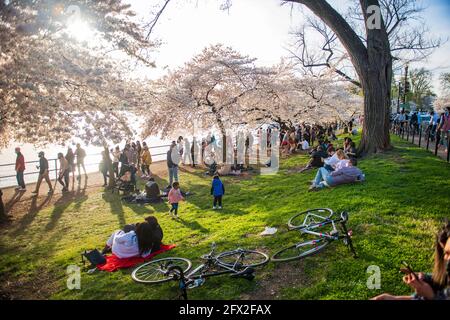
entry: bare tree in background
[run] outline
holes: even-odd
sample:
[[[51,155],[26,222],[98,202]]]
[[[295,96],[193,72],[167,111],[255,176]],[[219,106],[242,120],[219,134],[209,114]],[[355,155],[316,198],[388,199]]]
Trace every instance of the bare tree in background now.
[[[441,86],[444,92],[450,92],[450,72],[446,73],[442,73],[440,76],[440,80]]]
[[[419,61],[427,57],[440,45],[440,41],[429,38],[427,29],[420,16],[424,9],[414,0],[366,0],[354,1],[346,15],[341,14],[325,0],[288,0],[282,2],[303,4],[312,11],[316,18],[309,17],[306,24],[295,33],[296,40],[295,49],[291,50],[292,55],[302,66],[314,73],[313,69],[319,68],[320,72],[332,72],[363,89],[365,102],[363,135],[359,149],[360,153],[369,153],[391,149],[389,133],[389,118],[391,99],[391,88],[393,72],[393,66],[398,65],[403,62]],[[314,51],[309,47],[307,31],[312,31],[322,39],[322,45],[319,51]],[[373,27],[372,22],[376,21],[377,8],[380,8],[379,26]]]
[[[418,69],[413,69],[410,74],[411,86],[412,99],[418,106],[423,107],[423,100],[426,96],[430,96],[434,95],[432,91],[432,79],[433,75],[431,71],[424,68]]]

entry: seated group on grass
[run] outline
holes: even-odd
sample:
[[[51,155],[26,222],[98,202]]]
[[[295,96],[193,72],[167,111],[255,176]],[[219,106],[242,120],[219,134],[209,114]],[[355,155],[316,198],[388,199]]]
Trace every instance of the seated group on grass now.
[[[104,254],[110,251],[119,258],[148,257],[151,253],[159,250],[163,237],[163,232],[157,220],[154,216],[145,217],[145,222],[125,226],[122,230],[118,230],[113,233],[107,241],[106,245],[102,252]]]
[[[356,157],[351,155],[349,156],[341,149],[335,151],[333,147],[328,147],[328,158],[324,159],[322,148],[320,145],[312,160],[311,165],[318,166],[319,164],[323,165],[318,169],[315,179],[313,181],[309,191],[316,191],[326,187],[331,187],[339,185],[357,182],[364,181],[365,177],[362,171],[356,167],[357,163]],[[352,154],[356,154],[356,151]],[[318,161],[320,156],[320,162]]]
[[[414,295],[404,296],[395,296],[387,293],[374,297],[373,300],[450,300],[450,223],[447,221],[438,233],[436,237],[435,244],[434,269],[432,274],[428,274],[420,273],[416,274],[407,270],[404,271],[408,274],[403,277],[403,282],[415,291]]]

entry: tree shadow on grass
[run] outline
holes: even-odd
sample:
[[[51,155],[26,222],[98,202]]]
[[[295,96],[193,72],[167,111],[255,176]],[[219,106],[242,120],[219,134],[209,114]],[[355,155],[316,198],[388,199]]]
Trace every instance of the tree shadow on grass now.
[[[5,213],[9,213],[15,203],[19,202],[22,197],[25,193],[25,191],[23,191],[15,190],[15,192],[13,196],[5,205]]]
[[[193,193],[192,195],[186,197],[186,202],[190,203],[196,206],[197,208],[207,210],[211,210],[213,205],[213,197],[210,193],[210,186],[201,185],[197,184],[189,184],[189,191]],[[227,191],[227,186],[225,185],[226,192],[223,198],[223,209],[215,211],[215,213],[223,215],[244,215],[249,213],[236,208],[241,202],[235,200],[228,202],[231,205],[227,206]],[[240,192],[241,187],[239,185],[237,193],[241,193]]]
[[[44,230],[48,230],[46,231],[53,229],[62,215],[69,206],[73,203],[75,203],[74,208],[75,211],[79,211],[82,204],[84,202],[88,199],[88,196],[86,195],[87,181],[85,178],[84,184],[78,183],[78,187],[76,192],[70,191],[62,194],[62,196],[53,204],[54,208],[51,215],[51,219]]]
[[[31,198],[31,202],[30,207],[27,213],[23,216],[19,222],[17,227],[12,233],[13,236],[17,236],[22,233],[26,231],[27,226],[28,226],[32,223],[35,218],[37,214],[43,207],[49,203],[52,197],[52,193],[46,196],[46,198],[39,204],[37,203],[38,199],[38,197],[36,196]]]
[[[64,194],[53,204],[54,207],[49,221],[45,228],[46,231],[52,230],[56,225],[58,221],[61,217],[64,212],[70,205],[75,198],[75,193],[71,192],[68,192]]]
[[[191,229],[194,230],[198,230],[203,233],[209,233],[209,229],[207,229],[200,224],[196,221],[187,221],[179,217],[176,219],[174,221],[179,223],[186,227]]]
[[[77,192],[76,192],[75,196],[75,200],[76,200],[74,208],[75,210],[79,210],[81,206],[82,203],[87,200],[86,190],[87,188],[87,179],[85,179],[84,182],[83,186],[81,186],[81,181],[78,182]]]
[[[111,192],[107,191],[103,193],[103,199],[107,202],[109,203],[111,210],[112,214],[117,215],[118,220],[119,224],[119,227],[123,227],[126,223],[121,197],[120,195],[117,195]]]

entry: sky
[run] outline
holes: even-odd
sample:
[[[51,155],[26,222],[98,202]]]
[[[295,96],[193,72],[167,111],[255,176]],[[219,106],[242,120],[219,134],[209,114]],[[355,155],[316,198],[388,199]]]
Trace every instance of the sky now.
[[[299,5],[295,5],[296,9],[292,11],[290,5],[281,6],[281,0],[234,0],[229,11],[220,11],[219,6],[225,0],[172,0],[156,25],[153,36],[162,39],[162,45],[154,56],[157,67],[148,73],[148,77],[154,79],[159,77],[169,69],[173,69],[182,65],[211,44],[222,43],[252,57],[258,58],[257,63],[261,65],[272,65],[278,63],[281,58],[290,55],[285,49],[293,39],[288,34],[301,24],[304,19]],[[423,0],[423,4],[427,7],[423,15],[432,34],[445,39],[450,38],[450,0]],[[412,64],[411,68],[424,66],[434,72],[434,82],[435,92],[440,93],[440,88],[438,77],[441,72],[450,72],[450,40],[440,48],[425,62]],[[148,21],[151,10],[148,3],[153,1],[133,0],[128,0],[139,17]],[[345,8],[348,4],[349,0],[332,0],[331,2],[339,8]]]

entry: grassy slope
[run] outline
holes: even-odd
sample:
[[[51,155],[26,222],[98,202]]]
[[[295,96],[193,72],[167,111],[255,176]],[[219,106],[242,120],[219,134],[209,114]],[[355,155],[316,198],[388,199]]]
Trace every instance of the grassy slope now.
[[[166,299],[174,297],[177,292],[175,283],[151,286],[137,284],[132,281],[129,270],[91,275],[82,274],[82,290],[68,291],[65,287],[66,280],[65,269],[68,264],[80,264],[80,252],[85,249],[101,247],[109,234],[126,223],[139,222],[153,210],[164,230],[164,243],[176,243],[178,247],[162,256],[177,255],[191,259],[196,265],[201,254],[208,252],[211,242],[215,241],[221,251],[238,247],[258,248],[270,254],[288,243],[294,243],[299,237],[298,233],[286,231],[286,221],[295,213],[312,207],[328,207],[336,211],[347,210],[351,213],[349,227],[353,230],[355,247],[360,257],[354,260],[342,243],[333,243],[321,253],[300,262],[292,262],[282,266],[272,263],[257,272],[257,278],[252,283],[242,279],[230,279],[226,276],[209,279],[204,286],[190,292],[190,298],[205,299],[237,299],[245,295],[249,297],[270,285],[271,281],[277,281],[277,298],[288,299],[365,299],[384,291],[405,295],[410,292],[402,283],[398,268],[402,259],[410,262],[416,270],[430,270],[432,263],[432,250],[433,236],[441,218],[450,217],[450,166],[428,153],[393,137],[396,147],[393,152],[368,158],[360,162],[360,168],[365,172],[367,180],[364,184],[343,186],[314,193],[307,193],[307,182],[313,178],[314,172],[302,174],[289,174],[286,169],[299,166],[308,160],[302,155],[283,160],[280,174],[273,176],[256,176],[248,180],[224,179],[227,193],[224,199],[224,211],[211,211],[212,200],[209,194],[210,178],[205,178],[200,174],[181,173],[182,188],[196,192],[186,203],[182,203],[179,211],[182,221],[177,223],[168,217],[166,204],[142,207],[122,203],[116,195],[98,193],[78,200],[68,205],[45,208],[33,217],[27,217],[0,236],[0,272],[5,276],[24,279],[35,278],[51,285],[54,299]],[[381,267],[381,290],[367,290],[366,283],[368,276],[366,270],[371,264]],[[274,226],[280,229],[276,236],[262,238],[258,235],[266,226]],[[294,281],[284,283],[276,279],[277,271],[281,267]]]

